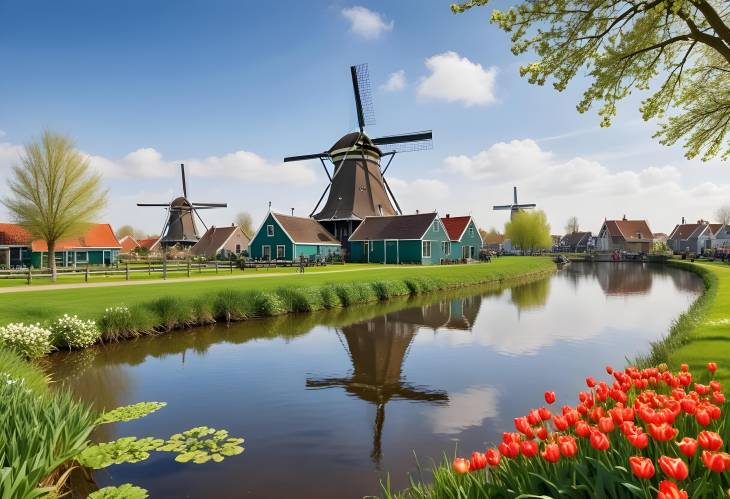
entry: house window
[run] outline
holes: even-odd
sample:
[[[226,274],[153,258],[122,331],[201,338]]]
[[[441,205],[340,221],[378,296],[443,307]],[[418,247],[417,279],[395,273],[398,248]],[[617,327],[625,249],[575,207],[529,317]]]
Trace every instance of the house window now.
[[[262,248],[262,259],[266,260],[270,260],[271,258],[271,246],[267,245],[263,245]]]
[[[88,252],[76,252],[75,255],[75,259],[76,263],[88,263]]]
[[[366,255],[369,251],[369,242],[365,241],[364,243],[363,241],[363,250]]]
[[[435,232],[439,232],[439,223],[438,221],[434,221],[433,224],[433,231]]]
[[[277,251],[277,259],[284,259],[285,257],[285,246],[283,245],[277,245],[276,249]]]
[[[267,225],[267,236],[272,237],[274,236],[274,226],[272,225]]]
[[[445,257],[450,255],[450,242],[446,241],[445,241],[443,242],[442,243],[442,251]]]
[[[422,241],[422,257],[425,258],[430,258],[431,256],[431,241]]]
[[[473,227],[469,227],[468,232],[470,237],[474,235],[474,229]]]
[[[241,251],[241,246],[240,244],[236,244],[235,249],[236,253],[240,253]]]

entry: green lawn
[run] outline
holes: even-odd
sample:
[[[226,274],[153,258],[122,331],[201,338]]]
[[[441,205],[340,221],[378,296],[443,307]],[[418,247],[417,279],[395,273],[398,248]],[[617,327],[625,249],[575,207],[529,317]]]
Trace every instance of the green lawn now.
[[[503,257],[495,260],[491,263],[445,266],[390,266],[356,265],[328,267],[329,272],[309,269],[303,274],[289,272],[280,276],[265,277],[266,271],[260,269],[258,276],[252,278],[232,279],[213,279],[205,281],[189,281],[182,279],[168,283],[69,289],[62,289],[0,294],[0,323],[42,321],[67,313],[92,318],[101,314],[105,308],[117,305],[130,305],[147,302],[163,296],[190,297],[224,289],[245,290],[268,290],[291,285],[302,287],[315,286],[336,282],[369,281],[395,279],[400,279],[415,275],[424,275],[466,284],[500,280],[538,272],[545,272],[555,268],[549,257]],[[361,271],[345,271],[359,268],[366,268]]]
[[[709,302],[705,312],[690,331],[688,343],[677,350],[669,357],[673,366],[686,362],[695,372],[703,372],[705,364],[710,361],[717,362],[719,368],[715,377],[726,385],[730,384],[730,265],[719,263],[697,263],[695,264],[713,272],[717,277],[717,283],[716,296]]]

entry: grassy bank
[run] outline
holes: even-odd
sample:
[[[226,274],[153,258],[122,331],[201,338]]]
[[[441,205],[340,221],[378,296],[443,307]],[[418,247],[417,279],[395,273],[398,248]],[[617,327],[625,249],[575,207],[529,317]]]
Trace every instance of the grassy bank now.
[[[129,307],[149,303],[162,297],[181,299],[191,299],[224,291],[240,293],[259,291],[272,292],[281,288],[321,288],[330,284],[371,283],[377,281],[402,281],[410,278],[421,277],[439,280],[451,287],[499,281],[533,273],[550,271],[555,265],[546,257],[511,257],[498,259],[492,263],[483,264],[424,267],[383,266],[359,271],[323,272],[309,271],[303,274],[260,275],[250,278],[188,282],[179,281],[162,284],[152,284],[99,288],[81,288],[45,291],[30,291],[22,293],[3,295],[0,299],[0,323],[39,321],[51,320],[63,314],[75,314],[83,318],[97,319],[106,308],[122,305]]]

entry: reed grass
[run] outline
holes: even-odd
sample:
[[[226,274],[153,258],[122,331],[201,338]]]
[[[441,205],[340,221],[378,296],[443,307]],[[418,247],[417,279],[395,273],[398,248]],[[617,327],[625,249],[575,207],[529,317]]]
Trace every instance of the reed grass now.
[[[25,360],[22,356],[15,352],[5,349],[0,348],[0,383],[7,383],[8,380],[24,380],[24,387],[35,393],[40,395],[48,393],[48,386],[49,378],[40,367]]]

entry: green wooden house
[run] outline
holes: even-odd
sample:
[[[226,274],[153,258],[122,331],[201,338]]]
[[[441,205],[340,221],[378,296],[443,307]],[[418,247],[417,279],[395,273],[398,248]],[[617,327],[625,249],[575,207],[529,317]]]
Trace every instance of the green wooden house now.
[[[311,218],[289,216],[270,212],[256,232],[249,245],[249,254],[252,259],[265,261],[276,260],[297,260],[302,256],[311,259],[322,259],[341,254],[341,244],[318,222]]]
[[[409,215],[366,217],[349,238],[351,248],[350,261],[364,263],[413,264],[438,264],[451,258],[451,241],[444,225],[436,213],[424,213]]]
[[[441,221],[445,226],[451,240],[451,254],[449,259],[454,260],[474,260],[478,259],[480,250],[483,245],[483,241],[476,225],[472,217],[468,216],[451,217],[448,213]]]

